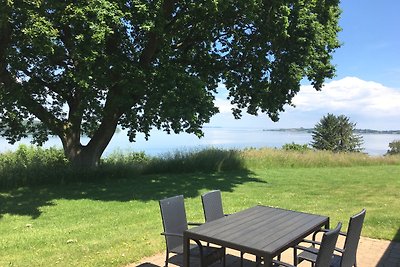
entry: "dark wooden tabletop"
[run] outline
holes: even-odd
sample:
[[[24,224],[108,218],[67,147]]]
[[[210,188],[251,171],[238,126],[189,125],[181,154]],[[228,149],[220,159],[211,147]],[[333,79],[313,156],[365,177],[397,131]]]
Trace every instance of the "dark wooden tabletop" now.
[[[329,217],[306,213],[276,208],[264,206],[256,206],[245,210],[205,224],[188,230],[184,234],[184,244],[187,245],[190,239],[208,242],[252,254],[264,258],[267,267],[274,256],[278,255],[285,250],[295,245],[308,235],[324,226],[329,228]]]

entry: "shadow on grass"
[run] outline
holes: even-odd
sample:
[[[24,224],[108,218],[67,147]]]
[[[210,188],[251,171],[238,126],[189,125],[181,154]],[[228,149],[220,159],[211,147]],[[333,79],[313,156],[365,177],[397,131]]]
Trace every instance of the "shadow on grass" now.
[[[393,239],[393,241],[396,241],[400,243],[400,228],[399,228],[396,233]],[[400,251],[399,249],[399,253],[400,255]],[[400,260],[400,257],[399,258]]]
[[[250,182],[266,183],[265,182],[253,177],[251,172],[244,170],[239,171],[223,172],[211,174],[203,173],[179,174],[166,174],[138,175],[134,177],[128,177],[112,180],[105,180],[96,182],[78,183],[74,183],[67,185],[52,185],[36,187],[26,187],[0,192],[0,218],[5,214],[20,215],[29,216],[33,218],[39,217],[41,213],[41,207],[54,205],[54,200],[59,199],[65,199],[74,200],[85,199],[105,201],[119,201],[124,202],[133,200],[146,201],[156,200],[175,195],[182,194],[186,197],[198,197],[200,190],[205,190],[219,189],[223,191],[231,191],[238,185]]]

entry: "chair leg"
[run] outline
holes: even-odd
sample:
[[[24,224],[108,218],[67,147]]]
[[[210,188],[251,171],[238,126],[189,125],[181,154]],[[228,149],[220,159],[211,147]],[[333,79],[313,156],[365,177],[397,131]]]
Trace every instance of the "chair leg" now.
[[[166,253],[165,266],[166,267],[168,267],[169,251],[167,249]]]

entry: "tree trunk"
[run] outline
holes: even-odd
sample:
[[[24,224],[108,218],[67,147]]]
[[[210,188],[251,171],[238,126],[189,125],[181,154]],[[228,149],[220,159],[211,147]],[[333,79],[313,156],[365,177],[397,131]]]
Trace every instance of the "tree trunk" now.
[[[61,138],[63,144],[64,152],[67,158],[74,167],[81,168],[92,168],[96,167],[100,163],[100,159],[104,151],[111,140],[115,132],[120,115],[115,114],[103,120],[99,127],[87,145],[83,146],[80,142],[80,132],[70,132],[66,134],[64,138]]]
[[[100,153],[96,152],[98,151],[89,146],[81,146],[80,151],[81,152],[74,157],[74,158],[70,159],[71,164],[75,167],[78,168],[86,169],[95,168],[99,164],[102,153],[104,150]]]

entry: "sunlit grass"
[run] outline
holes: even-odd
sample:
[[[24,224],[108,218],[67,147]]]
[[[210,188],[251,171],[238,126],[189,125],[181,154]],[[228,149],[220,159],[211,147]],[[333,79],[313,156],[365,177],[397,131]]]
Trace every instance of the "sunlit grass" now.
[[[348,217],[364,208],[368,209],[362,235],[367,237],[400,241],[400,157],[371,157],[361,154],[336,154],[308,151],[300,152],[265,149],[238,151],[213,149],[202,151],[190,151],[167,155],[156,159],[137,154],[114,156],[104,162],[100,169],[94,173],[86,173],[92,178],[76,176],[67,183],[61,183],[4,189],[0,193],[0,266],[122,266],[165,250],[164,238],[160,235],[162,228],[158,200],[183,193],[189,221],[204,222],[200,194],[213,189],[221,189],[225,213],[232,213],[259,204],[279,207],[330,216],[332,226],[341,220],[347,228]],[[39,181],[34,171],[25,177]],[[20,173],[28,172],[29,168],[25,167]],[[47,172],[57,172],[50,168]]]
[[[309,150],[300,152],[298,151],[287,151],[279,149],[261,148],[263,149],[251,149],[242,151],[242,156],[246,164],[249,168],[284,167],[340,167],[361,166],[384,165],[400,165],[400,155],[386,156],[371,156],[361,153],[334,153],[327,151],[319,151]]]

